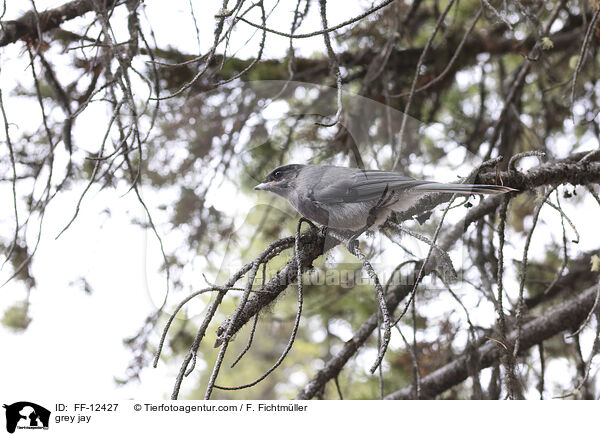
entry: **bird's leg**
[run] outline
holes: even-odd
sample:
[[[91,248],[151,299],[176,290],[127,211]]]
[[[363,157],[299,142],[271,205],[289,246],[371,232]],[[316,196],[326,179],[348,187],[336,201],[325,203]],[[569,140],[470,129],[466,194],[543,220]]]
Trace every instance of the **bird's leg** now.
[[[321,236],[325,238],[325,246],[330,248],[336,245],[340,242],[346,243],[354,234],[343,230],[325,226],[320,229]],[[327,241],[331,242],[330,246]]]
[[[388,194],[389,185],[386,186],[380,197],[377,203],[374,207],[370,209],[367,219],[366,225],[351,235],[347,242],[347,247],[350,253],[355,254],[355,245],[358,243],[357,238],[366,231],[373,226],[377,219],[377,214],[381,206],[393,195],[393,191]]]
[[[347,243],[347,247],[350,253],[354,254],[355,252],[354,248],[356,244],[358,244],[357,238],[365,232],[370,229],[375,222],[377,217],[377,206],[370,210],[366,225],[362,227],[362,228],[355,232],[348,238]]]
[[[376,206],[370,210],[366,225],[362,227],[362,228],[355,232],[348,238],[347,243],[347,247],[350,253],[354,254],[355,252],[354,248],[356,244],[358,244],[357,238],[369,229],[375,223],[377,216],[377,206]]]
[[[325,252],[331,248],[336,245],[339,239],[335,233],[335,229],[326,226],[322,226],[319,230],[319,235],[324,239],[323,250]],[[333,238],[335,242],[332,241]]]
[[[355,254],[356,252],[355,248],[359,245],[358,244],[357,238],[369,228],[369,225],[367,225],[362,228],[351,235],[348,239],[346,244],[347,248],[350,253]]]

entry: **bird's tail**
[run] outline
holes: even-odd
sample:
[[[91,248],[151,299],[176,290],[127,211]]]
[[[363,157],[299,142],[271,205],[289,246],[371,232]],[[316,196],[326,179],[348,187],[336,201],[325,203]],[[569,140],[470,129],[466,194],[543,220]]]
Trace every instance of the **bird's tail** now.
[[[431,182],[433,183],[427,183],[413,187],[412,190],[426,192],[441,192],[445,193],[470,194],[499,194],[519,191],[516,189],[504,186],[494,185],[470,184],[437,183]]]

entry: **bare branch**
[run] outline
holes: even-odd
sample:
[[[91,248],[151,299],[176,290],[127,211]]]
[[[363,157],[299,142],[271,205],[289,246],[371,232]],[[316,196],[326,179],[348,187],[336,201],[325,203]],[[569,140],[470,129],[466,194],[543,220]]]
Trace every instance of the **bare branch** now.
[[[58,7],[39,13],[39,20],[35,11],[29,11],[16,20],[2,22],[0,28],[0,47],[13,43],[19,40],[34,41],[38,39],[38,28],[43,33],[58,27],[64,22],[83,15],[94,10],[94,0],[75,0],[66,3]],[[104,2],[107,8],[111,7],[117,2],[114,0],[105,0]]]
[[[521,335],[521,350],[519,354],[523,355],[528,349],[561,332],[576,329],[585,319],[595,300],[597,292],[595,286],[584,291],[578,296],[559,305],[536,319],[524,324]],[[446,365],[421,379],[421,390],[424,398],[434,398],[453,386],[458,384],[468,378],[467,357],[464,353],[459,358]],[[480,368],[486,368],[498,362],[502,354],[501,348],[495,342],[489,342],[477,348],[480,359]],[[388,399],[411,399],[412,387],[407,387],[384,397]],[[508,340],[514,341],[516,337],[516,331],[508,336]]]

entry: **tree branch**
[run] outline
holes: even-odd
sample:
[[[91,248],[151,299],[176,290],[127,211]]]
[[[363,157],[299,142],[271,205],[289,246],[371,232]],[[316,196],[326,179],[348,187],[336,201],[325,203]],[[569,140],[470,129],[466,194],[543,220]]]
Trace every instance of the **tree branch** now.
[[[272,303],[288,286],[296,281],[297,273],[297,263],[296,258],[292,258],[265,286],[262,291],[253,295],[246,303],[243,309],[235,318],[232,326],[228,326],[231,323],[232,317],[222,323],[217,330],[217,339],[215,343],[215,347],[219,346],[223,343],[225,332],[229,331],[231,335],[235,334],[239,330],[264,307]],[[321,233],[316,229],[311,229],[300,236],[300,242],[302,249],[299,255],[300,261],[303,271],[307,270],[312,266],[312,262],[320,256],[324,251],[324,245],[325,239]]]
[[[531,347],[541,343],[545,340],[565,330],[575,330],[586,318],[593,306],[598,291],[596,285],[584,291],[578,296],[557,306],[546,314],[537,318],[523,326],[520,337],[520,354],[523,355]],[[465,380],[469,376],[467,363],[468,353],[462,353],[461,357],[442,367],[420,380],[421,386],[421,395],[423,399],[433,398]],[[477,352],[480,357],[479,368],[485,368],[497,363],[505,350],[498,343],[491,341],[477,348]],[[412,387],[409,386],[386,396],[385,399],[412,399]],[[516,339],[516,331],[509,335],[508,340],[512,342]]]
[[[94,10],[94,0],[74,0],[55,8],[47,10],[38,14],[34,10],[26,12],[23,16],[16,20],[0,22],[0,46],[5,46],[19,40],[34,41],[39,38],[37,25],[42,33],[57,28],[64,22],[83,15],[88,12]],[[105,0],[105,7],[110,9],[116,2],[116,0]]]
[[[567,183],[582,185],[590,183],[600,183],[600,163],[591,163],[583,164],[564,162],[560,161],[547,164],[534,168],[526,173],[515,171],[506,171],[501,173],[502,179],[507,186],[516,187],[523,190],[532,189],[541,185]],[[236,333],[264,307],[270,304],[291,284],[295,282],[296,272],[296,261],[292,258],[266,285],[264,291],[255,295],[249,299],[243,310],[235,320],[235,324],[231,330],[232,334]],[[448,232],[449,238],[442,238],[441,248],[448,250],[466,229],[470,223],[493,211],[502,197],[498,196],[492,196],[483,201],[480,205],[470,210],[466,218],[460,222]],[[311,230],[302,234],[301,243],[304,247],[301,261],[303,268],[308,269],[314,260],[332,247],[325,245],[326,240],[317,230]],[[426,210],[430,210],[451,198],[451,194],[436,194],[425,197],[406,213],[398,214],[400,220],[406,220]],[[477,183],[495,184],[494,178],[495,172],[478,176]],[[217,335],[221,336],[228,329],[229,319],[222,323],[217,330]],[[222,339],[218,337],[214,346],[220,346]],[[394,290],[395,295],[398,291],[404,296],[402,287]]]

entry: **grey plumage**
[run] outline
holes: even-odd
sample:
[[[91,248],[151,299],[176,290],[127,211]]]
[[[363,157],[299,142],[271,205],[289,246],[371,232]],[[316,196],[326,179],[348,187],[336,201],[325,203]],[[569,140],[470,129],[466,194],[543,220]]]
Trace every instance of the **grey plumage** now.
[[[515,190],[504,186],[443,183],[418,180],[393,172],[341,167],[290,164],[275,168],[256,189],[270,191],[288,200],[295,209],[306,218],[319,224],[337,229],[364,230],[366,226],[376,227],[382,224],[392,211],[402,212],[408,209],[427,193],[434,192],[456,193],[465,195],[476,194],[499,194]]]

